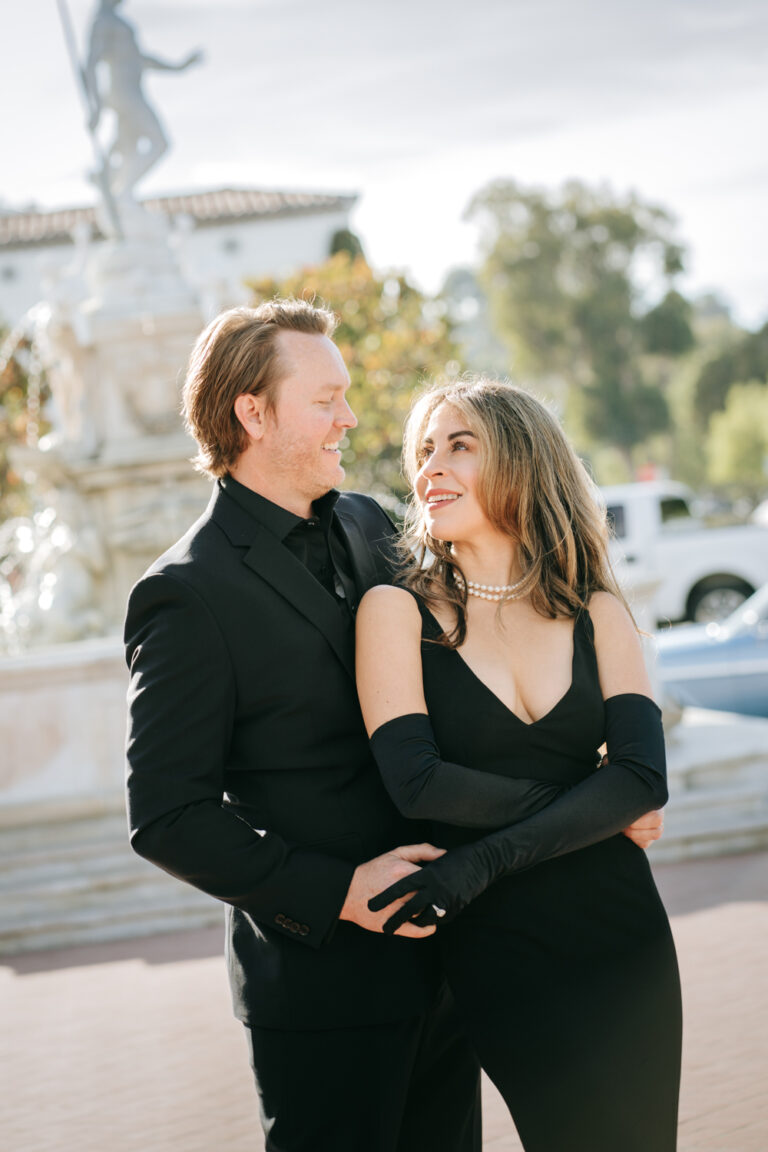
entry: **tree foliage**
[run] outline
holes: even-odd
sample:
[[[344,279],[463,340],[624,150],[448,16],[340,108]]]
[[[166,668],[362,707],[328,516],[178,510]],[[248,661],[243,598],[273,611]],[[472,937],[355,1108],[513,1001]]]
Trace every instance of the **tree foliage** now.
[[[628,458],[631,448],[668,425],[668,409],[660,382],[659,358],[680,355],[693,341],[687,304],[672,288],[673,279],[683,268],[683,250],[674,237],[674,222],[664,210],[629,196],[622,199],[573,181],[556,192],[525,189],[511,181],[496,181],[479,192],[469,206],[468,215],[481,223],[484,258],[480,275],[491,302],[496,328],[512,350],[514,373],[565,379],[577,404],[581,423],[589,439],[618,446]],[[644,301],[650,287],[667,289],[660,303],[650,309]]]
[[[345,228],[336,231],[332,236],[329,249],[329,255],[332,256],[340,252],[345,252],[353,258],[364,255],[362,244],[358,236],[349,229]]]
[[[768,322],[758,332],[742,333],[724,350],[709,360],[702,368],[695,387],[696,409],[700,420],[704,426],[714,413],[724,409],[730,389],[736,383],[755,379],[768,380]]]
[[[30,499],[24,480],[14,469],[10,460],[10,450],[14,444],[24,443],[46,431],[47,427],[39,411],[49,397],[44,379],[39,379],[33,367],[36,355],[27,338],[21,338],[11,351],[6,344],[8,333],[0,327],[0,523],[14,516],[29,513]],[[37,381],[31,387],[30,380]]]
[[[424,295],[401,274],[377,276],[362,257],[341,250],[321,265],[305,269],[285,279],[265,278],[250,282],[254,305],[277,296],[299,296],[327,304],[340,319],[334,336],[351,376],[350,402],[360,422],[342,451],[348,486],[384,496],[388,493],[405,494],[405,485],[399,469],[403,422],[414,394],[426,377],[457,374],[461,367],[444,308]]]
[[[735,384],[730,388],[723,410],[712,414],[706,446],[710,476],[714,483],[727,485],[755,498],[763,493],[768,483],[768,384],[756,380],[746,383]]]
[[[675,290],[670,290],[659,304],[649,310],[640,320],[640,330],[646,351],[652,354],[666,356],[677,356],[685,354],[693,348],[695,339],[692,323],[693,309],[689,301]]]

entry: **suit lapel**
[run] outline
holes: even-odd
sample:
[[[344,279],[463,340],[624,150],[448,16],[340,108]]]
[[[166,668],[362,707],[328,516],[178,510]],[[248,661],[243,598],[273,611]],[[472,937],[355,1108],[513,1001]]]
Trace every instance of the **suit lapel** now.
[[[347,508],[337,505],[335,512],[342,535],[345,541],[357,590],[357,602],[370,587],[382,582],[372,552],[371,544],[366,538],[355,516]]]
[[[214,495],[210,510],[213,517],[236,547],[248,546],[242,562],[267,583],[321,632],[348,672],[354,678],[353,630],[332,598],[296,557],[273,535],[245,513],[226,493],[220,492]]]
[[[259,528],[258,536],[244,557],[244,563],[269,584],[323,634],[350,675],[354,678],[353,631],[333,599],[303,565],[266,530]]]

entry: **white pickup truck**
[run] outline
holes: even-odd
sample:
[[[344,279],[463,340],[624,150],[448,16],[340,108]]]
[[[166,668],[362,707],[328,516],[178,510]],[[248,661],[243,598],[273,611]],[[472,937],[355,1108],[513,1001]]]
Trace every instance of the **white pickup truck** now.
[[[768,527],[756,524],[735,525],[717,528],[706,527],[692,512],[692,493],[683,485],[671,482],[647,482],[601,488],[601,493],[613,531],[612,555],[619,580],[625,577],[630,581],[656,580],[658,584],[653,601],[653,611],[657,620],[711,622],[723,619],[768,579]]]

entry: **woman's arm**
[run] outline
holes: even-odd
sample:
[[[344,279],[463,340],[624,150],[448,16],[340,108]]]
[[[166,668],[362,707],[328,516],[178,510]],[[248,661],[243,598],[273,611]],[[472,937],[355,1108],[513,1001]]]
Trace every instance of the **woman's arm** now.
[[[627,612],[614,597],[604,592],[593,596],[590,611],[594,627],[600,685],[605,701],[608,765],[579,783],[535,815],[480,840],[451,851],[407,880],[411,887],[395,885],[370,902],[374,911],[410,891],[416,894],[385,924],[385,931],[393,931],[404,919],[419,917],[418,923],[436,922],[432,910],[436,907],[453,915],[500,876],[527,868],[546,859],[582,848],[616,834],[643,813],[665,804],[667,797],[664,748],[660,711],[651,698],[639,637]]]
[[[367,592],[360,603],[356,624],[357,683],[362,710],[373,752],[389,794],[401,813],[411,818],[431,819],[471,828],[500,828],[531,816],[564,792],[563,787],[534,779],[513,779],[472,769],[442,760],[435,742],[424,697],[421,663],[421,616],[414,598],[406,590],[380,585]]]

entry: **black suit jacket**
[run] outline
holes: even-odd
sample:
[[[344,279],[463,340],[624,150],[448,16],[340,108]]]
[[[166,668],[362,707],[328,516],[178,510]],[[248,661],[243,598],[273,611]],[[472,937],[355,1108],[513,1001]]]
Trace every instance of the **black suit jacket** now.
[[[228,903],[227,956],[236,1015],[248,1024],[284,1028],[338,1027],[400,1019],[424,1010],[434,991],[434,951],[430,941],[385,937],[337,920],[355,865],[399,844],[417,841],[422,831],[403,821],[385,793],[368,748],[354,683],[353,629],[334,600],[283,544],[217,485],[207,511],[188,533],[150,568],[130,594],[125,633],[130,670],[127,786],[132,847],[162,868]],[[371,584],[389,581],[392,525],[376,503],[363,495],[344,493],[333,511],[346,542],[358,598]]]

